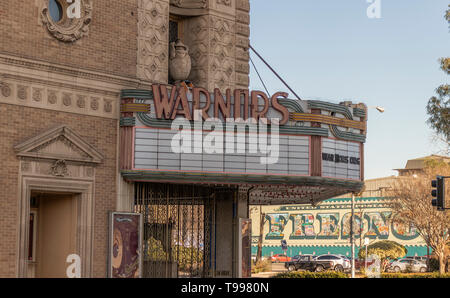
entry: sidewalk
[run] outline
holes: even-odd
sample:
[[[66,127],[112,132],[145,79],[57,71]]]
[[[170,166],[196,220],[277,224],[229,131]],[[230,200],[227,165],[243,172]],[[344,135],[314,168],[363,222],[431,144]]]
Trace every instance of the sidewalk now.
[[[281,272],[259,272],[261,273],[256,273],[251,275],[252,278],[269,278]]]

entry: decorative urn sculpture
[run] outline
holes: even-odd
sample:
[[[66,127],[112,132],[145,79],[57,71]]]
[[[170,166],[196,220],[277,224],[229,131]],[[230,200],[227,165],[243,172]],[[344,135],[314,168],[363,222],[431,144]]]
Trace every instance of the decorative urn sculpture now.
[[[188,46],[184,45],[179,39],[175,42],[171,42],[170,45],[169,69],[169,73],[172,79],[177,83],[187,80],[191,70],[191,59],[188,53],[189,49]]]

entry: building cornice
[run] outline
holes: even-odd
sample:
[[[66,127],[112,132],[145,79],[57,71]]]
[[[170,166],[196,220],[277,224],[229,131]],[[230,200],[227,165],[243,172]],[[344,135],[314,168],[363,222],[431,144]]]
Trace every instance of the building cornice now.
[[[3,65],[23,68],[25,69],[57,74],[75,78],[98,81],[122,87],[116,89],[120,91],[123,87],[140,86],[144,88],[152,86],[151,84],[136,78],[114,75],[91,70],[71,67],[47,62],[43,61],[19,57],[8,54],[0,53],[0,66]]]

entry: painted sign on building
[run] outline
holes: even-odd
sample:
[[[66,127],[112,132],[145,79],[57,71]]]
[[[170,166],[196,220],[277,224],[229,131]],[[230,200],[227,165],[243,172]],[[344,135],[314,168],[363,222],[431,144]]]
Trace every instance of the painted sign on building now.
[[[271,251],[278,253],[279,240],[287,240],[294,251],[325,253],[341,253],[350,251],[350,229],[351,207],[349,198],[329,199],[314,207],[310,205],[295,205],[263,206],[261,211],[265,213],[265,221],[263,233],[263,243],[264,251]],[[418,247],[425,250],[425,243],[418,233],[416,227],[398,221],[390,208],[390,200],[386,198],[356,198],[353,229],[357,246],[362,245],[363,238],[368,238],[372,241],[383,240],[392,240],[411,248],[410,253],[414,255]],[[252,214],[253,222],[253,236],[255,241],[259,241],[259,212]]]

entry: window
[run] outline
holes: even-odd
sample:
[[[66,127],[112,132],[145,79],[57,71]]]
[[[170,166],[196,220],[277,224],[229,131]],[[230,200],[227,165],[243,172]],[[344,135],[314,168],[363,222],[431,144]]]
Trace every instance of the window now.
[[[58,0],[49,0],[49,4],[48,9],[49,7],[49,13],[51,17],[54,22],[60,22],[63,17],[63,10],[61,5]]]
[[[169,43],[172,42],[176,42],[178,38],[179,39],[182,40],[183,38],[183,19],[179,17],[172,15],[171,14],[169,21]]]
[[[34,209],[30,212],[29,223],[29,228],[28,249],[28,260],[31,261],[35,261],[36,242],[37,224],[37,213]]]

